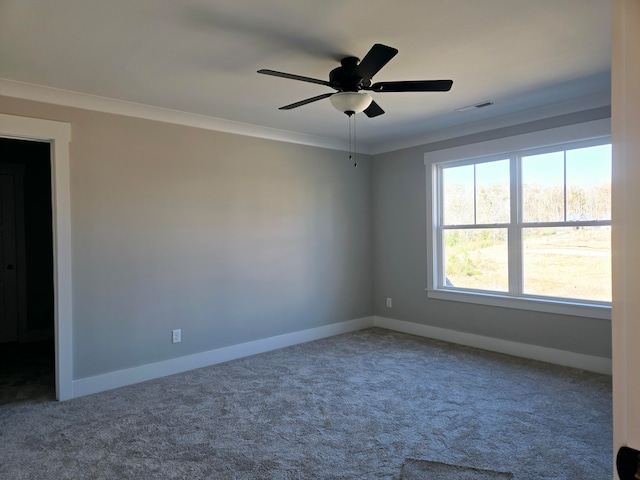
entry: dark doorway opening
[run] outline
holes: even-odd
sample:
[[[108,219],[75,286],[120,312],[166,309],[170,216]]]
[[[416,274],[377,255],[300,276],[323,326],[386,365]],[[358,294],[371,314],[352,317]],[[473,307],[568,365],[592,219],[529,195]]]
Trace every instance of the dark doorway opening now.
[[[0,363],[0,404],[49,400],[55,400],[55,373],[53,251],[51,161],[51,144],[44,142],[0,138],[0,178],[4,189],[0,194],[0,214],[4,219],[0,224],[4,237],[0,243]],[[6,238],[16,232],[13,240]]]

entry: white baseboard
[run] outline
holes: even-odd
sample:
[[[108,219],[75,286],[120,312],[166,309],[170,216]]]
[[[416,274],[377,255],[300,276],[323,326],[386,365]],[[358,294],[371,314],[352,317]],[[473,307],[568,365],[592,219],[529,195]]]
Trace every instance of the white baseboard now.
[[[72,399],[187,371],[315,340],[376,326],[381,328],[517,356],[611,375],[612,363],[610,359],[575,353],[461,332],[377,316],[370,316],[244,343],[127,369],[75,380],[72,383]]]
[[[396,331],[473,347],[535,360],[582,369],[599,373],[612,375],[612,359],[593,356],[533,345],[493,338],[409,322],[382,317],[374,316],[374,326]]]
[[[290,346],[371,327],[374,327],[374,316],[361,318],[267,338],[181,357],[127,369],[75,380],[72,386],[72,398],[84,396],[187,371]]]

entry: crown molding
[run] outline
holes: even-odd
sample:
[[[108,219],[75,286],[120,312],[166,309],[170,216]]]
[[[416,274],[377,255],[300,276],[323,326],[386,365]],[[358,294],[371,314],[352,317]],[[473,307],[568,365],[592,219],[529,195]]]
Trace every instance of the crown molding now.
[[[104,97],[61,89],[0,78],[0,92],[5,96],[75,108],[133,117],[228,133],[336,150],[348,150],[345,140],[316,136],[260,126],[213,117]]]
[[[0,78],[0,90],[4,96],[12,97],[69,107],[139,118],[204,129],[315,147],[344,151],[349,150],[345,140],[311,135],[228,120],[159,107],[120,100],[94,95]],[[489,119],[460,125],[419,135],[372,145],[360,145],[359,150],[361,154],[376,155],[432,143],[440,141],[565,114],[611,105],[610,92],[602,92],[598,94]]]

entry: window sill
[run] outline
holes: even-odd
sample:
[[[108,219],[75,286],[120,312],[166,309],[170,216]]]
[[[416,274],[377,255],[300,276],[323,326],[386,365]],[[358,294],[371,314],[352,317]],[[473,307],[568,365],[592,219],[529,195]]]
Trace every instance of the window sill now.
[[[426,289],[428,298],[477,304],[542,312],[566,315],[586,317],[607,320],[611,320],[611,306],[606,304],[597,304],[519,297],[515,297],[490,293],[447,290],[432,290]]]

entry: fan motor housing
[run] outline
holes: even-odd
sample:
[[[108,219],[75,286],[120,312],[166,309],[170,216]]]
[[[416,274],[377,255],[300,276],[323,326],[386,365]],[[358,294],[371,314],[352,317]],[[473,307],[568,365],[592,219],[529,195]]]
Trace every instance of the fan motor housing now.
[[[329,82],[333,88],[340,91],[347,92],[349,91],[356,92],[360,90],[364,87],[370,86],[371,82],[370,80],[364,80],[357,70],[360,59],[356,57],[346,57],[341,60],[341,66],[332,70],[329,75]]]

